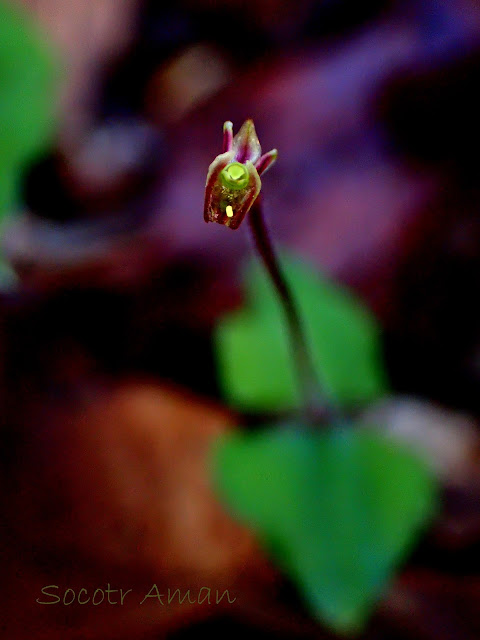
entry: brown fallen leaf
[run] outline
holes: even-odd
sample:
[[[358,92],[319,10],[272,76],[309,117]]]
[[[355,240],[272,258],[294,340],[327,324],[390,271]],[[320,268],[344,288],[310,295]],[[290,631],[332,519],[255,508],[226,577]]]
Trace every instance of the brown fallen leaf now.
[[[151,631],[156,633],[238,606],[249,592],[272,580],[272,574],[258,549],[252,534],[229,516],[217,500],[210,485],[208,463],[211,448],[217,436],[234,426],[230,414],[183,392],[148,382],[130,381],[100,393],[98,387],[89,399],[84,397],[70,409],[38,409],[36,422],[26,425],[14,474],[3,485],[2,510],[6,525],[0,530],[2,555],[1,620],[8,638],[133,638]],[[93,596],[96,588],[104,591],[105,601],[97,605],[77,603]],[[121,605],[119,591],[110,595],[106,593],[108,583],[111,589],[129,591]],[[76,599],[72,605],[63,604],[63,598]],[[168,595],[173,596],[175,589],[180,590],[168,605]],[[214,602],[228,590],[218,606]],[[56,585],[43,593],[41,589],[49,585]]]

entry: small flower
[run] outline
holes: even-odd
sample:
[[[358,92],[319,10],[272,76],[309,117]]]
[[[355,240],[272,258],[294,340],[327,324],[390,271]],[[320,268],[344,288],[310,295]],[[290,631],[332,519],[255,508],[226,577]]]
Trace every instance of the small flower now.
[[[224,123],[223,153],[217,156],[210,166],[207,175],[205,193],[204,218],[206,222],[217,222],[233,229],[237,229],[259,194],[261,187],[260,176],[276,161],[278,151],[274,149],[261,156],[261,147],[255,129],[253,121],[249,119],[244,122],[238,134],[233,138],[233,127],[232,122],[228,121]]]

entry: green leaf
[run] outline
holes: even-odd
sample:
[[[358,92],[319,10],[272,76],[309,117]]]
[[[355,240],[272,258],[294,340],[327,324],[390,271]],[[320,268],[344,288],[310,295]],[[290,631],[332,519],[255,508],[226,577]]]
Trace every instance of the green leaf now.
[[[218,493],[236,516],[254,528],[278,563],[296,584],[314,615],[338,632],[353,633],[360,631],[396,568],[406,555],[433,514],[436,503],[435,485],[425,465],[407,450],[372,430],[335,430],[310,433],[276,429],[259,432],[230,434],[219,441],[214,458],[214,477]]]
[[[15,199],[18,182],[18,174],[25,163],[31,160],[47,146],[53,132],[56,95],[54,91],[55,67],[50,51],[30,20],[22,10],[0,1],[0,184],[1,206],[6,207]]]
[[[370,401],[384,394],[388,387],[382,361],[379,330],[373,316],[354,295],[344,288],[334,284],[306,266],[290,259],[282,258],[282,265],[300,310],[318,377],[329,394],[345,405],[354,405]],[[218,324],[215,336],[217,361],[224,393],[229,402],[245,410],[287,410],[299,405],[300,395],[297,386],[283,312],[271,283],[258,264],[254,263],[248,269],[246,278],[247,300],[246,308],[225,317]]]
[[[0,223],[2,219],[2,213],[9,210],[14,204],[18,190],[18,176],[17,171],[7,164],[2,165],[1,160],[0,161]]]

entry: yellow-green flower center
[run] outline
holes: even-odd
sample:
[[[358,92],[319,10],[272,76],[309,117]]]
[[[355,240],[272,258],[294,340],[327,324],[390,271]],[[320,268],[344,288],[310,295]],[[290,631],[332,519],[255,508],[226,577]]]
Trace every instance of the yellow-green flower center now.
[[[222,181],[225,186],[231,189],[242,189],[249,185],[249,174],[247,168],[244,164],[238,162],[234,162],[229,164],[221,171],[220,176]]]

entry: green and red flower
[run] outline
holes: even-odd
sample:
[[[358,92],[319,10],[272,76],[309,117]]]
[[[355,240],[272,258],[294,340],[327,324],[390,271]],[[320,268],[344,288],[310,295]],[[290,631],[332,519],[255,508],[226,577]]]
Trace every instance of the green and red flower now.
[[[255,129],[253,121],[249,119],[244,122],[239,132],[233,137],[233,124],[229,121],[224,123],[223,153],[217,156],[208,169],[205,192],[204,218],[206,222],[217,222],[233,229],[237,229],[259,194],[261,189],[261,183],[260,176],[276,161],[278,151],[274,149],[261,156],[261,147]]]

